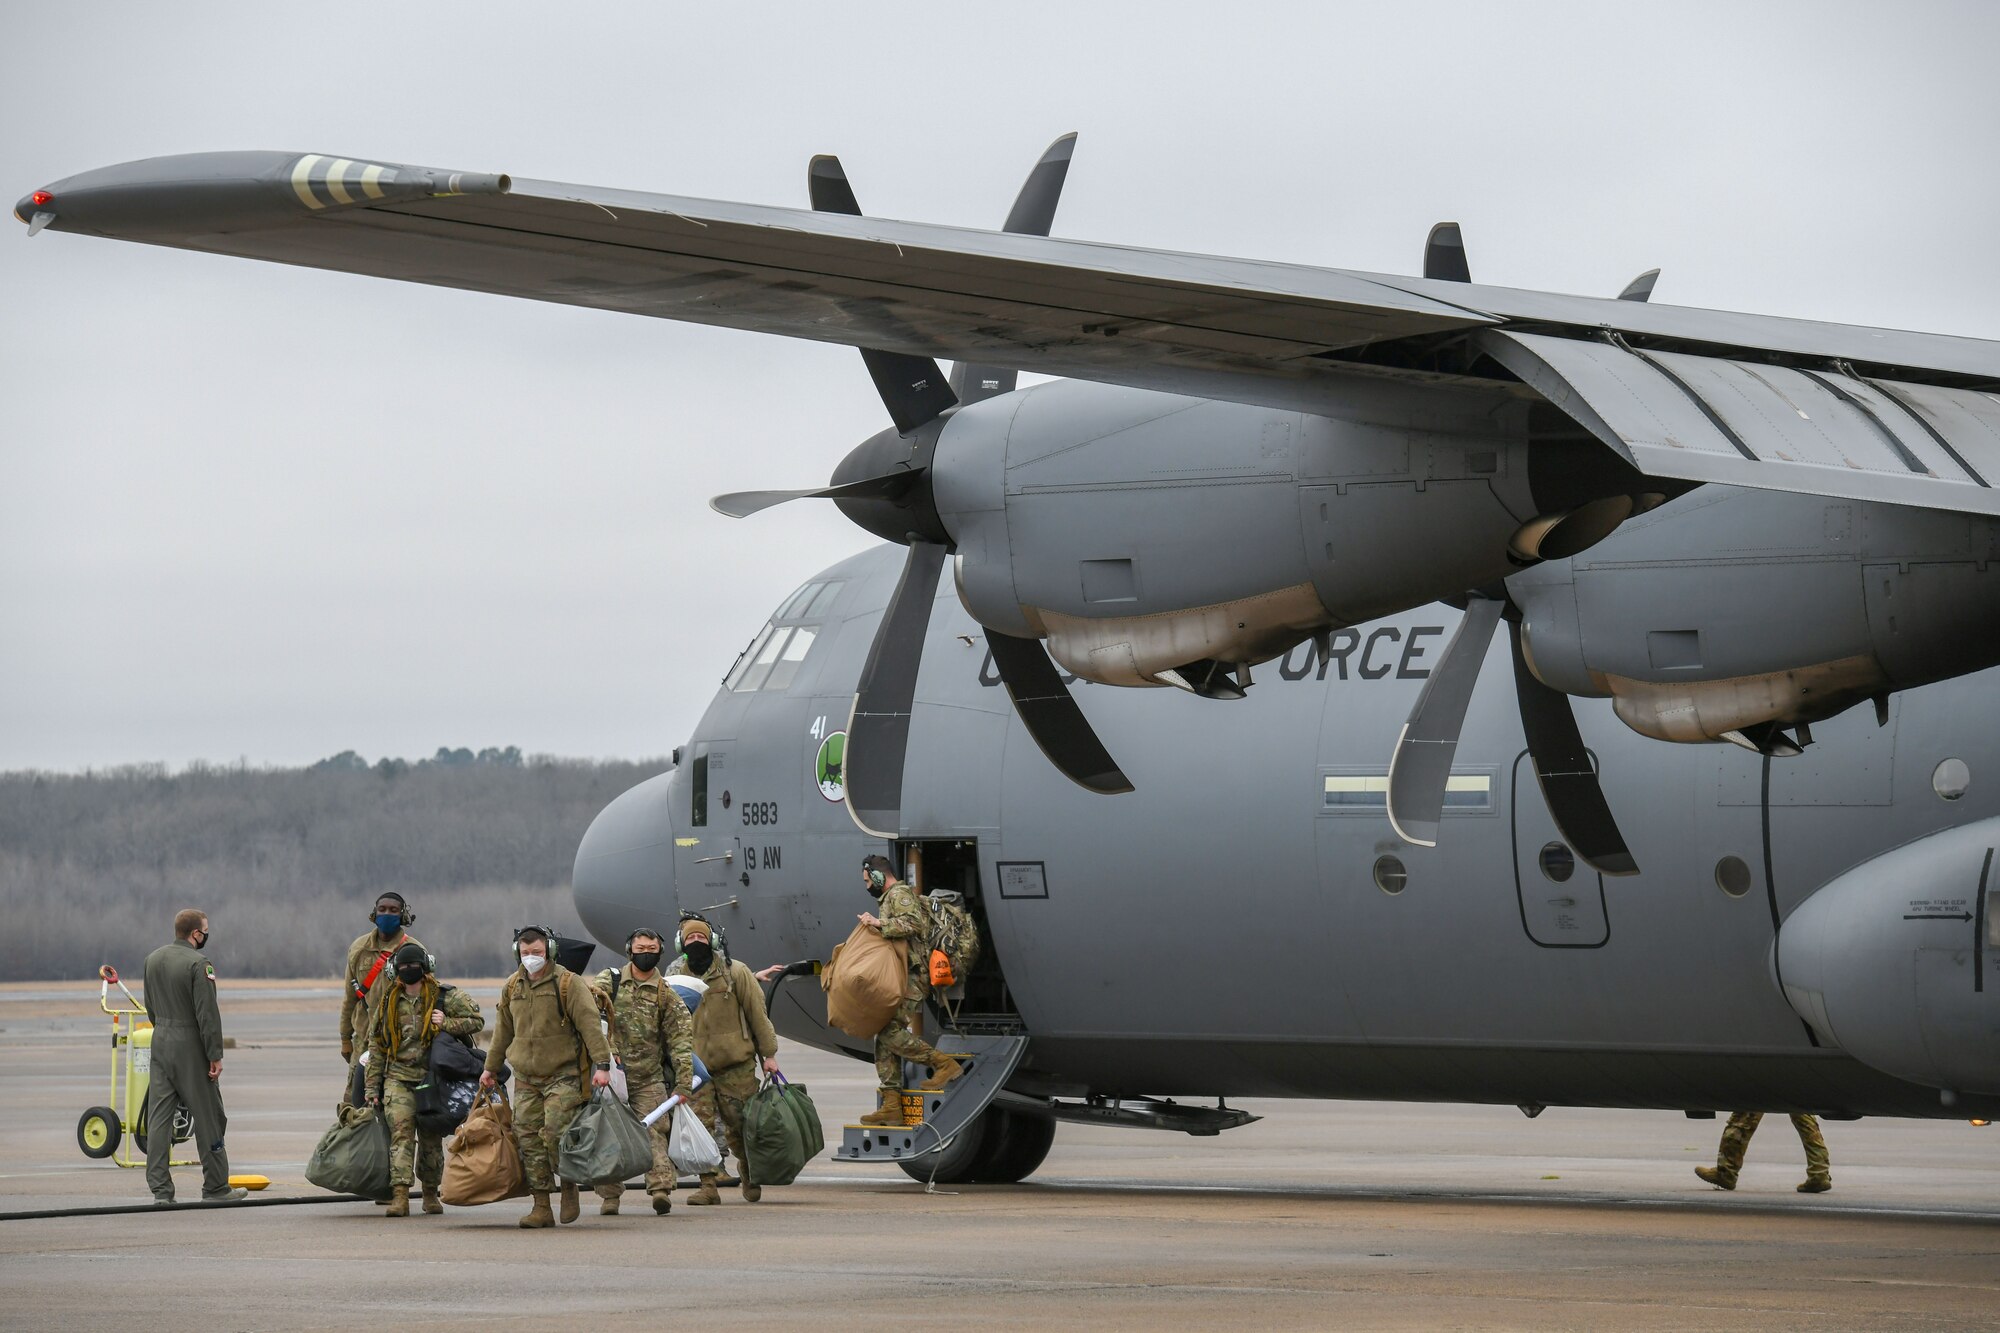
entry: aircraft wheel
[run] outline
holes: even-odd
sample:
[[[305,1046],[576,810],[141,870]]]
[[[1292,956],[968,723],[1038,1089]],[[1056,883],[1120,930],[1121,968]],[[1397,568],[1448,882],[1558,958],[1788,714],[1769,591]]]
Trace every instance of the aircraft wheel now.
[[[1054,1118],[1011,1109],[994,1108],[986,1114],[1000,1118],[988,1131],[986,1151],[975,1169],[973,1178],[980,1183],[1013,1184],[1025,1179],[1043,1163],[1052,1146],[1056,1125]]]
[[[77,1125],[77,1137],[80,1149],[87,1158],[98,1159],[110,1157],[118,1148],[122,1135],[122,1129],[115,1113],[109,1107],[97,1106],[84,1112]]]
[[[975,1172],[986,1150],[995,1120],[995,1109],[989,1108],[964,1127],[941,1153],[929,1154],[896,1163],[906,1175],[919,1183],[958,1184],[969,1183],[976,1179]]]

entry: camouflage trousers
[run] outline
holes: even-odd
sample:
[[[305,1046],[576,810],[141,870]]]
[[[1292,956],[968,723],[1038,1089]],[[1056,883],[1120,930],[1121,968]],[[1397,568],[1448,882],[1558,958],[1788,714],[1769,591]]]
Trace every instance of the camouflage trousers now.
[[[526,1183],[531,1192],[546,1193],[555,1188],[554,1166],[558,1157],[560,1137],[588,1100],[575,1072],[537,1081],[517,1073],[513,1094],[513,1116]]]
[[[1740,1171],[1749,1142],[1763,1118],[1762,1112],[1736,1112],[1731,1115],[1723,1132],[1717,1158],[1717,1169],[1733,1179]],[[1804,1147],[1808,1179],[1822,1180],[1830,1178],[1830,1158],[1816,1117],[1810,1114],[1793,1114],[1789,1117]]]
[[[663,1195],[671,1192],[676,1182],[676,1172],[668,1156],[672,1119],[671,1114],[662,1117],[649,1129],[652,1164],[646,1175],[647,1191],[652,1195]],[[667,1099],[669,1092],[663,1081],[655,1080],[643,1082],[633,1080],[627,1070],[627,1105],[642,1119]],[[617,1199],[623,1194],[624,1182],[609,1182],[596,1185],[596,1192],[604,1199]]]
[[[742,1128],[744,1107],[759,1089],[758,1061],[754,1058],[720,1070],[710,1069],[710,1079],[690,1097],[690,1104],[699,1118],[717,1137],[719,1143],[725,1141],[740,1174],[744,1163]]]
[[[899,1004],[888,1024],[874,1039],[874,1054],[879,1086],[882,1090],[899,1090],[904,1086],[903,1064],[905,1060],[934,1066],[941,1058],[938,1052],[915,1034],[915,1024],[923,1008],[922,998],[905,998]]]
[[[391,1184],[408,1188],[416,1179],[434,1190],[440,1185],[443,1165],[442,1136],[423,1132],[417,1125],[415,1088],[393,1077],[386,1079],[382,1101],[382,1112],[389,1127],[391,1143]]]

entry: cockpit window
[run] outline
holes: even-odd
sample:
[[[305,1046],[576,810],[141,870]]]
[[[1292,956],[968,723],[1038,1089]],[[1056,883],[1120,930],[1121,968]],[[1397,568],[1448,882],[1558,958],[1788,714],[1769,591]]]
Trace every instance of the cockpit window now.
[[[803,625],[793,626],[792,621],[821,619],[833,606],[845,580],[809,582],[787,599],[776,616],[759,633],[725,677],[725,688],[738,692],[788,689],[817,638],[818,629]]]
[[[816,619],[824,616],[829,612],[843,585],[838,581],[826,583],[820,587],[807,609],[803,614],[808,617]]]
[[[807,614],[807,609],[816,595],[828,585],[817,581],[806,584],[785,602],[775,618],[780,621],[797,619]]]
[[[748,688],[742,683],[773,633],[773,625],[767,624],[740,657],[725,680],[725,686],[733,691]]]
[[[761,689],[792,630],[779,626],[767,634],[734,689],[746,692]]]
[[[785,689],[791,684],[816,637],[816,632],[812,627],[800,626],[792,631],[790,638],[777,658],[762,688],[774,690]]]

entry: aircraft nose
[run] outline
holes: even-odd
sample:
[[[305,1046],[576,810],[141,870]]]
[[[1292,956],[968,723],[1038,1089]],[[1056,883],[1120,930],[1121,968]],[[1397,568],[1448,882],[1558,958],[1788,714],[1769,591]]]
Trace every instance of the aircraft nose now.
[[[670,813],[669,795],[672,772],[653,777],[618,796],[595,817],[579,845],[572,874],[573,900],[583,924],[597,940],[615,949],[632,929],[643,927],[665,931],[670,938],[678,909],[673,864],[675,830]]]

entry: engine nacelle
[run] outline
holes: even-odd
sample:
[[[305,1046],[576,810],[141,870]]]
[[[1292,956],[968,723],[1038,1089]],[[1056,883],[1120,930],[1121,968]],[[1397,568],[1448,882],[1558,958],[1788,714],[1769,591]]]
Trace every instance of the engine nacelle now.
[[[1503,393],[1445,391],[1358,379],[1337,418],[1069,381],[1050,383],[959,411],[944,425],[931,466],[936,511],[957,547],[956,586],[968,613],[992,629],[1022,637],[1046,637],[1053,658],[1080,677],[1121,685],[1183,684],[1194,669],[1263,663],[1322,630],[1358,623],[1493,583],[1520,565],[1519,540],[1546,541],[1557,520],[1595,496],[1624,488],[1630,470],[1595,443],[1544,446],[1531,477],[1527,403]]]
[[[2000,932],[1991,903],[1994,848],[2000,845],[2000,819],[1987,819],[1925,837],[1856,866],[1814,892],[1782,924],[1773,949],[1774,970],[1785,998],[1823,1041],[1886,1073],[1927,1086],[1967,1093],[2000,1093]]]
[[[1617,715],[1638,733],[1666,741],[1705,742],[1764,723],[1817,722],[1869,697],[2000,665],[2000,564],[2000,521],[1961,514],[1710,485],[1629,523],[1584,554],[1544,564],[1510,578],[1509,592],[1524,610],[1524,649],[1538,678],[1572,695],[1612,698]]]

